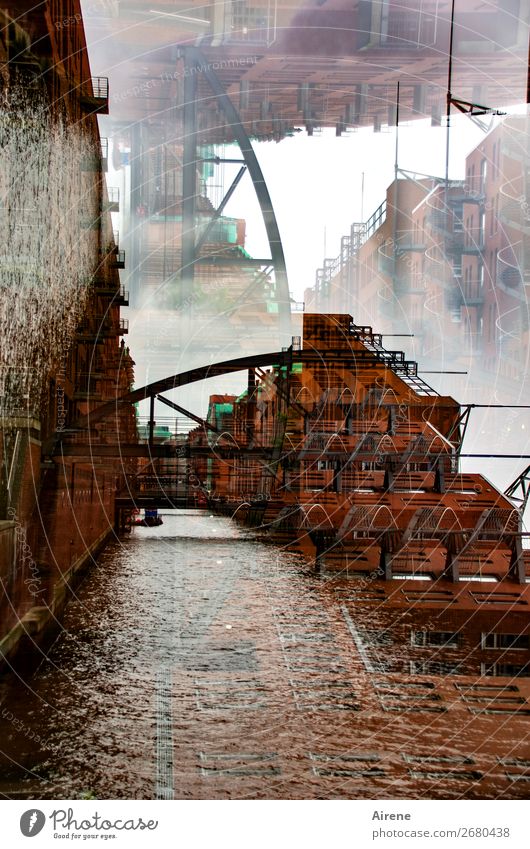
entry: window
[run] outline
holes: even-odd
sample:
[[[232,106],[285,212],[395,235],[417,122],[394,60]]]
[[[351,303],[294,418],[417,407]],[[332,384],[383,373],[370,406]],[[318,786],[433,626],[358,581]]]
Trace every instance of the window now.
[[[486,216],[485,211],[481,211],[479,218],[479,224],[478,243],[478,247],[482,247],[484,243],[485,226]]]
[[[393,641],[391,634],[385,631],[380,631],[360,628],[358,632],[360,640],[364,646],[385,646],[392,645]]]
[[[495,328],[496,330],[496,307],[494,304],[490,306],[490,333],[489,340],[494,343],[496,336]]]
[[[422,661],[410,661],[410,674],[429,675],[446,675],[465,674],[462,670],[460,665],[458,664],[444,662]]]
[[[416,581],[434,581],[434,576],[429,573],[402,572],[397,573],[393,573],[391,577],[395,580],[407,580],[412,579]]]
[[[413,646],[428,647],[436,647],[455,648],[459,646],[460,636],[458,633],[448,632],[424,631],[413,631],[411,634],[411,641]]]
[[[522,649],[526,650],[530,649],[530,635],[505,634],[495,633],[482,633],[482,648],[503,649]]]
[[[494,209],[494,232],[496,233],[498,231],[498,227],[499,205],[499,194],[497,194],[495,198]]]
[[[419,779],[435,780],[437,781],[449,779],[471,781],[475,782],[481,780],[483,774],[475,770],[469,771],[438,771],[408,770],[411,777]]]
[[[530,677],[530,664],[522,665],[500,663],[496,664],[481,664],[481,674],[486,676],[505,677],[510,677],[510,678],[518,676],[525,677]]]
[[[450,764],[459,765],[472,765],[476,762],[470,756],[443,756],[421,755],[414,755],[402,754],[402,757],[405,762],[412,763],[423,763]]]
[[[487,174],[487,160],[482,158],[480,169],[480,183],[479,190],[481,194],[485,193]]]
[[[490,592],[470,591],[471,596],[477,604],[482,605],[488,603],[498,605],[504,604],[512,606],[518,605],[521,606],[527,606],[527,602],[525,598],[520,598],[518,592]]]
[[[453,211],[453,232],[463,232],[463,203],[459,203],[455,204]]]

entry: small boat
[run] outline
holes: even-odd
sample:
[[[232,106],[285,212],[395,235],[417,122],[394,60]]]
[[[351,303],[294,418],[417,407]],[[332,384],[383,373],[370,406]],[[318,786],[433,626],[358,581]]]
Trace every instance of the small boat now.
[[[135,526],[149,527],[153,527],[158,526],[163,524],[163,520],[158,514],[158,509],[150,509],[152,510],[145,509],[143,518],[137,518],[134,522]]]

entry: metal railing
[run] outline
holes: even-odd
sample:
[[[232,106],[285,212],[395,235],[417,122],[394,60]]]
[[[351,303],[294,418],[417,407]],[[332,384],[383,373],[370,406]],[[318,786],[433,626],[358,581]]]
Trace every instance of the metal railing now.
[[[524,199],[507,199],[505,195],[499,213],[499,217],[503,223],[516,226],[519,229],[530,230],[530,203]]]
[[[95,99],[108,100],[109,92],[109,81],[107,77],[92,77],[90,81],[92,90],[92,95]]]
[[[382,346],[382,334],[373,333],[370,327],[351,325],[350,334],[363,344],[365,348],[376,356],[377,360],[389,366],[391,370],[420,395],[439,395],[436,391],[418,376],[417,369],[417,362],[406,360],[403,351],[389,351]]]
[[[341,253],[335,258],[325,258],[323,267],[316,271],[315,289],[321,292],[323,284],[328,283],[343,270],[346,265],[357,253],[360,248],[386,220],[386,199],[376,210],[365,223],[355,222],[351,225],[350,235],[342,238],[341,243]]]
[[[384,222],[386,219],[387,210],[386,205],[386,198],[383,202],[369,218],[366,223],[365,240],[369,238]]]
[[[114,203],[119,203],[120,192],[118,187],[107,187],[107,194],[109,202]]]

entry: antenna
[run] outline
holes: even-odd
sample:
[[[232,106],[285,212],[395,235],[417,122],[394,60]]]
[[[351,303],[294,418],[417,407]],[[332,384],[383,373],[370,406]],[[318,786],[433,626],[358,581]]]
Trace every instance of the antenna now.
[[[360,218],[361,222],[364,222],[364,197],[365,177],[365,173],[363,170],[361,178],[361,213]]]

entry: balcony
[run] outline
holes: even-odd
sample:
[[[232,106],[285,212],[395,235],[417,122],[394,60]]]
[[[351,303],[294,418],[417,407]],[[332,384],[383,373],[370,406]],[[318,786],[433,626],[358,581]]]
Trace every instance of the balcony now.
[[[473,281],[467,281],[463,283],[463,301],[462,306],[467,307],[474,307],[482,305],[484,301],[484,292],[479,280],[475,280]]]
[[[101,170],[106,173],[108,170],[108,138],[104,137],[100,137],[101,157]]]
[[[121,269],[125,268],[125,250],[118,250],[111,262],[111,268]]]
[[[113,318],[110,312],[102,310],[99,315],[94,315],[89,317],[85,317],[78,326],[76,334],[79,341],[101,343],[104,339],[118,336],[128,334],[129,330],[129,323],[128,319],[122,318]],[[127,306],[129,294],[122,286],[112,294],[117,297],[114,306],[117,306],[120,302]]]
[[[417,252],[424,253],[426,249],[426,246],[423,241],[419,240],[423,237],[420,233],[413,230],[405,230],[398,232],[396,238],[396,251],[398,256],[406,252]]]
[[[454,285],[447,289],[445,296],[445,302],[453,323],[459,323],[461,320],[461,308],[464,302],[464,298],[462,290],[460,286]]]
[[[461,253],[467,255],[478,255],[484,250],[484,234],[480,229],[474,228],[476,229],[467,231],[465,240],[463,232],[461,237],[462,244],[461,249]]]
[[[74,391],[74,400],[89,400],[100,401],[102,397],[100,391],[98,391],[98,382],[94,374],[81,374],[78,377]]]
[[[440,231],[445,232],[447,231],[447,225],[448,213],[444,209],[432,208],[428,219],[431,229]]]
[[[114,296],[117,288],[116,283],[111,279],[107,279],[104,270],[101,268],[93,279],[93,287],[97,295],[104,295],[108,294]]]
[[[107,199],[103,201],[102,205],[103,211],[110,212],[119,212],[120,206],[120,195],[119,188],[115,187],[109,187],[107,190]]]
[[[481,205],[485,203],[485,195],[483,191],[476,189],[470,184],[466,184],[466,185],[460,194],[452,195],[449,202],[452,204],[472,204]]]
[[[453,264],[447,259],[441,260],[429,259],[425,268],[425,278],[435,281],[445,287],[453,280],[454,274]]]
[[[88,114],[108,114],[109,110],[109,82],[107,77],[93,77],[84,84],[80,99],[80,104],[83,111]]]
[[[453,219],[452,214],[448,214],[443,210],[436,209],[431,211],[429,218],[429,224],[431,229],[440,233],[443,239],[443,243],[440,247],[445,253],[453,255],[460,255],[465,249],[465,236],[461,221],[457,218]]]
[[[125,285],[116,286],[116,284],[103,278],[96,278],[94,281],[94,290],[96,295],[110,299],[115,306],[129,306],[129,291],[125,289]]]

